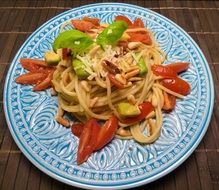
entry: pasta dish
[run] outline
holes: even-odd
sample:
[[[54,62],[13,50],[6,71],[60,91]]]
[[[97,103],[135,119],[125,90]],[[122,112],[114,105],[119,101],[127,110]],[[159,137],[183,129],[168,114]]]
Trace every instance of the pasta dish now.
[[[174,109],[176,102],[176,98],[182,98],[190,92],[190,85],[184,80],[179,77],[178,74],[188,69],[190,63],[184,62],[171,63],[165,65],[163,64],[166,58],[165,52],[161,50],[152,33],[149,29],[145,28],[143,21],[139,17],[133,22],[126,17],[118,15],[111,24],[100,23],[100,19],[85,17],[80,20],[72,20],[63,24],[59,35],[55,40],[53,46],[53,51],[45,52],[45,60],[37,60],[22,58],[21,63],[24,68],[30,72],[20,76],[16,80],[17,83],[26,84],[35,84],[34,91],[40,91],[52,86],[52,94],[58,96],[58,109],[56,117],[56,121],[67,127],[71,126],[73,134],[79,137],[78,157],[77,162],[80,164],[87,160],[91,153],[102,148],[115,137],[122,139],[133,139],[140,143],[152,143],[159,137],[163,121],[162,111],[169,112]],[[77,118],[78,122],[72,124],[65,116],[65,113],[70,113],[73,117]],[[64,30],[67,25],[73,26],[73,30]],[[33,75],[35,79],[33,82]]]

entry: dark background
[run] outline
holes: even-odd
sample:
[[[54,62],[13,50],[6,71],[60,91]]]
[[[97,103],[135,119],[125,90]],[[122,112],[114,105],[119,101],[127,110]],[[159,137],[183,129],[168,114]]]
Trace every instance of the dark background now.
[[[127,1],[122,0],[118,2],[130,3],[148,8],[169,18],[183,28],[199,45],[206,57],[210,67],[213,76],[215,91],[214,109],[209,128],[206,134],[200,144],[191,156],[178,168],[166,176],[154,182],[138,188],[141,189],[165,190],[182,189],[182,190],[189,189],[219,189],[219,90],[219,10],[219,1],[180,1],[166,0],[155,1],[149,0],[145,1],[139,0],[131,0]],[[28,0],[0,0],[0,95],[0,189],[7,190],[13,189],[22,190],[28,189],[32,190],[57,189],[55,190],[76,189],[55,180],[43,173],[28,161],[15,144],[11,136],[6,123],[3,108],[3,95],[2,95],[4,83],[7,72],[12,60],[19,48],[28,36],[36,29],[45,22],[54,16],[69,9],[90,3],[105,2],[110,1],[100,1],[96,0],[90,1],[86,0]]]

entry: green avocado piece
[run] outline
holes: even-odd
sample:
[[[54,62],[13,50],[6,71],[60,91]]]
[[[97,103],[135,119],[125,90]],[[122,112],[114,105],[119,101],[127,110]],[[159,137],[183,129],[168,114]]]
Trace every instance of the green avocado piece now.
[[[61,59],[61,57],[59,55],[52,51],[48,51],[50,52],[45,52],[44,56],[45,60],[49,66],[56,66],[59,62]]]
[[[119,102],[117,109],[119,113],[122,117],[127,117],[136,116],[140,114],[141,113],[139,108],[138,107],[138,106],[130,104],[130,103],[125,102],[121,102],[120,104]]]
[[[88,77],[89,75],[89,73],[85,70],[85,66],[83,62],[77,59],[73,59],[72,64],[74,70],[76,74],[79,78],[80,79],[84,79]]]
[[[140,69],[139,76],[142,77],[146,74],[148,70],[146,65],[144,59],[141,57],[137,64],[137,65],[139,68]]]

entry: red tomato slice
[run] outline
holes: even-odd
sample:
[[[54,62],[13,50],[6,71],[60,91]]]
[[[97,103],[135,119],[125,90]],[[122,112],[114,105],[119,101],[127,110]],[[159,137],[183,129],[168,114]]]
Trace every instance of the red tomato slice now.
[[[93,151],[94,150],[95,142],[97,138],[98,132],[100,129],[100,127],[96,120],[97,119],[91,119],[87,121],[89,122],[85,123],[84,128],[81,134],[79,141],[79,143],[77,155],[77,164],[79,165],[86,161]]]
[[[150,112],[154,110],[154,109],[151,103],[149,102],[144,102],[138,106],[141,112],[138,116],[131,117],[127,118],[125,118],[122,122],[126,124],[133,124],[140,121],[146,117]]]
[[[84,128],[84,124],[82,123],[76,123],[77,124],[74,124],[71,126],[71,130],[73,134],[79,138],[80,138],[82,132]]]
[[[168,68],[172,69],[175,73],[179,73],[185,71],[189,68],[189,64],[191,63],[185,62],[175,62],[177,63],[172,63],[164,66],[167,68]]]
[[[144,24],[142,20],[139,18],[138,18],[134,21],[133,26],[136,28],[144,28]]]
[[[187,95],[189,94],[191,89],[189,83],[188,83],[182,79],[178,77],[175,78],[165,79],[162,80],[161,84],[165,87],[173,91],[182,95]]]
[[[131,21],[128,17],[120,15],[119,15],[115,17],[115,21],[125,21],[128,25],[128,27],[132,27],[133,25]]]
[[[96,26],[99,26],[100,24],[100,19],[96,18],[85,17],[81,20],[87,21],[91,23]]]
[[[165,78],[175,78],[177,77],[177,73],[170,68],[162,65],[155,65],[155,64],[151,66],[151,68],[154,74],[158,76],[161,76]]]
[[[48,67],[48,65],[45,61],[41,60],[34,59],[28,58],[21,58],[20,61],[23,67],[23,65],[31,64],[39,66]]]
[[[110,81],[115,87],[119,89],[123,89],[124,87],[124,85],[120,83],[120,82],[116,80],[114,75],[109,73],[107,74],[109,75],[107,75]]]
[[[106,121],[104,125],[101,127],[96,140],[95,143],[94,150],[98,150],[102,148],[112,140],[115,135],[116,132],[118,127],[118,120],[116,116],[111,116],[113,117],[110,117],[108,121]]]
[[[38,72],[39,73],[35,72],[36,73],[29,72],[31,73],[28,73],[21,75],[16,78],[16,83],[23,84],[36,84],[41,81],[45,79],[48,76],[44,73]]]
[[[164,91],[163,90],[164,100],[164,104],[162,108],[163,110],[168,111],[169,111],[173,110],[176,104],[176,97],[172,95],[167,93]]]
[[[71,20],[72,24],[74,27],[75,28],[78,30],[82,31],[83,32],[89,31],[91,28],[94,28],[94,24],[88,21],[84,20]]]
[[[21,62],[22,67],[27,70],[31,72],[35,72],[39,71],[40,66],[30,63],[26,62]]]
[[[141,42],[145,44],[150,45],[152,44],[152,42],[151,38],[148,33],[144,32],[128,32],[128,35],[131,37],[127,40],[130,42]]]
[[[46,89],[50,87],[51,86],[51,82],[53,74],[53,72],[50,72],[46,78],[35,86],[33,89],[33,91],[41,91]]]
[[[47,73],[55,69],[54,67],[49,67],[47,63],[45,61],[41,60],[32,59],[26,58],[21,58],[20,61],[23,68],[31,72],[35,72],[40,73],[38,72],[43,72]]]

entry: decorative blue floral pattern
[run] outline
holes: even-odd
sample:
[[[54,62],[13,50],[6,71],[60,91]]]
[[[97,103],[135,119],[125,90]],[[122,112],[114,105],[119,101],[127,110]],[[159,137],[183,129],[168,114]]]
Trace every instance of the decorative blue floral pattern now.
[[[151,182],[171,171],[184,161],[192,152],[198,144],[206,131],[212,111],[213,99],[214,95],[212,77],[206,61],[202,53],[195,43],[182,29],[166,18],[152,11],[132,5],[116,3],[107,3],[103,4],[95,4],[86,6],[68,11],[57,16],[46,23],[30,36],[21,48],[14,59],[9,71],[5,85],[4,97],[6,118],[11,132],[17,144],[27,157],[37,166],[43,171],[57,179],[69,184],[81,187],[90,188],[119,188],[132,187]],[[49,90],[38,93],[32,92],[32,87],[19,85],[15,83],[15,78],[25,72],[19,62],[20,57],[42,58],[45,51],[52,48],[51,44],[59,32],[61,23],[74,18],[80,18],[84,16],[99,17],[102,22],[109,23],[119,14],[123,14],[127,16],[132,20],[137,17],[141,17],[145,25],[153,31],[156,39],[162,48],[167,54],[167,58],[166,62],[179,61],[187,61],[191,62],[189,70],[180,76],[191,84],[192,90],[190,94],[183,100],[177,100],[176,110],[168,114],[163,114],[164,120],[160,138],[155,143],[148,145],[141,145],[132,140],[124,140],[114,139],[110,144],[100,151],[93,154],[88,161],[80,166],[76,165],[76,158],[78,139],[71,134],[70,130],[63,127],[54,120],[57,108],[57,97],[51,97]]]

